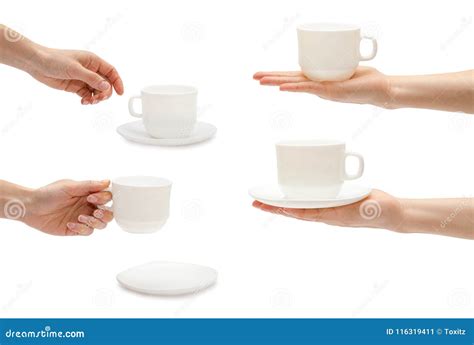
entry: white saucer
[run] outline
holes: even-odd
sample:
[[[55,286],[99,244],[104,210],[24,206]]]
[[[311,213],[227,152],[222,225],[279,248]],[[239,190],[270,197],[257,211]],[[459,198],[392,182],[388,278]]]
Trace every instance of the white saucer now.
[[[195,144],[210,139],[215,135],[217,128],[211,124],[203,122],[197,122],[194,130],[189,137],[165,139],[154,138],[148,134],[145,130],[142,120],[138,120],[124,124],[118,127],[117,132],[126,139],[135,142],[143,144],[162,146],[179,146]]]
[[[133,267],[122,272],[117,275],[117,279],[120,284],[126,288],[140,293],[166,296],[196,293],[209,287],[215,283],[217,279],[217,271],[208,267],[193,264],[169,262],[159,262],[157,261]]]
[[[273,185],[257,186],[250,189],[249,194],[256,200],[268,205],[285,208],[327,208],[341,206],[351,204],[361,200],[368,196],[373,189],[365,187],[345,183],[337,197],[329,199],[323,199],[289,198],[284,196],[278,185]]]

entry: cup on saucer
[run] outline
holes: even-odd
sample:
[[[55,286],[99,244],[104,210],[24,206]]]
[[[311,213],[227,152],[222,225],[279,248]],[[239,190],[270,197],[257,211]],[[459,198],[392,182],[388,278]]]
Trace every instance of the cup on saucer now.
[[[152,138],[166,139],[185,138],[190,136],[195,127],[197,119],[197,88],[185,85],[154,85],[145,87],[141,91],[141,95],[133,96],[129,99],[128,107],[131,115],[142,119],[146,131]],[[137,112],[135,108],[135,103],[140,100],[142,107],[142,112]]]

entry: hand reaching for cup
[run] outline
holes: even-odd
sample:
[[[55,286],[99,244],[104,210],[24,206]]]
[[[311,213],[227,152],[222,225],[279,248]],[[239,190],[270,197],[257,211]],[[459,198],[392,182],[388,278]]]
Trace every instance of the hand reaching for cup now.
[[[109,180],[100,181],[83,181],[61,180],[37,189],[30,189],[15,185],[4,181],[0,181],[0,205],[3,213],[2,217],[19,220],[30,226],[48,234],[60,236],[69,236],[78,235],[87,236],[92,234],[95,229],[104,229],[113,218],[113,213],[104,206],[112,199],[111,193],[105,190],[110,184]]]
[[[81,99],[81,103],[85,105],[94,104],[107,99],[112,95],[113,89],[119,95],[123,95],[124,89],[122,79],[115,68],[107,62],[91,52],[84,51],[43,48],[39,48],[33,64],[27,70],[34,78],[48,86],[57,89],[77,94]]]
[[[74,93],[81,97],[81,103],[85,105],[98,103],[109,98],[114,90],[121,96],[124,91],[123,82],[117,70],[110,64],[93,53],[85,51],[52,49],[37,44],[11,29],[0,24],[0,62],[25,71],[39,81],[48,86],[56,89]]]

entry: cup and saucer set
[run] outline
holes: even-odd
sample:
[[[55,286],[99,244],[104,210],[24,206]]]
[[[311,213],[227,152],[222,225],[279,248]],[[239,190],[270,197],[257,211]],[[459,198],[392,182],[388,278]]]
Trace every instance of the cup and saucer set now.
[[[215,134],[217,130],[215,126],[205,122],[197,121],[197,97],[198,91],[196,87],[183,85],[156,85],[146,87],[141,90],[141,95],[130,97],[128,106],[130,115],[142,119],[121,125],[117,128],[117,132],[126,139],[133,142],[143,144],[161,146],[179,146],[195,144],[211,139]],[[137,112],[134,105],[139,101],[141,104],[142,112]]]
[[[112,194],[112,206],[115,221],[123,231],[134,234],[152,234],[163,228],[169,217],[171,189],[172,182],[165,178],[150,176],[124,176],[113,179],[109,190]],[[117,280],[121,286],[129,290],[144,294],[166,296],[181,295],[197,293],[215,284],[218,275],[216,270],[210,267],[188,263],[161,261],[155,261],[128,268],[117,275]]]
[[[361,154],[347,151],[344,141],[312,139],[283,141],[276,144],[276,151],[278,183],[254,187],[249,190],[251,197],[265,204],[285,208],[325,208],[342,206],[360,201],[371,193],[371,189],[346,182],[361,177],[364,171],[364,160]],[[180,85],[157,85],[143,88],[140,96],[131,97],[129,101],[130,114],[141,119],[123,125],[117,128],[118,133],[128,140],[143,144],[166,146],[188,145],[208,140],[216,134],[216,127],[204,122],[197,122],[197,88]],[[339,24],[306,24],[298,27],[299,61],[303,73],[310,79],[320,81],[337,81],[349,79],[354,73],[360,61],[373,59],[377,51],[377,43],[374,38],[361,36],[359,27]],[[153,234],[164,226],[169,215],[171,188],[172,183],[168,179],[150,176],[127,176],[113,179],[111,188],[115,221],[126,233]],[[124,288],[141,293],[165,296],[195,293],[214,285],[217,279],[217,271],[209,267],[193,264],[159,261],[155,261],[126,269],[117,275],[117,280]],[[365,38],[372,40],[372,53],[363,56],[360,51],[360,41]],[[347,172],[346,161],[349,156],[358,161],[356,172]],[[142,112],[136,112],[134,103],[139,100],[142,106]]]
[[[276,143],[278,183],[253,187],[249,190],[249,194],[258,201],[275,207],[308,209],[338,207],[358,202],[368,196],[371,192],[371,188],[355,185],[345,181],[357,179],[362,176],[364,169],[364,160],[361,154],[350,152],[346,152],[345,143],[337,140],[293,140]],[[301,25],[297,27],[299,64],[305,76],[314,81],[341,81],[349,79],[353,76],[360,61],[372,60],[377,54],[377,41],[372,37],[361,35],[360,28],[354,25],[323,23],[310,23]],[[358,170],[352,174],[348,173],[346,169],[346,158],[352,156],[358,160]],[[364,39],[370,40],[372,44],[371,52],[366,55],[361,53],[360,43]]]

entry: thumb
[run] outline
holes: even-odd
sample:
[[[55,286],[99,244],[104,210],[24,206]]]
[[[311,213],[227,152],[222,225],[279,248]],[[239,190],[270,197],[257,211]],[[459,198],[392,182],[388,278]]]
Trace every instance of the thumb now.
[[[72,77],[84,82],[92,88],[100,91],[104,91],[108,90],[111,86],[109,82],[100,75],[80,65],[73,70],[73,75]]]

